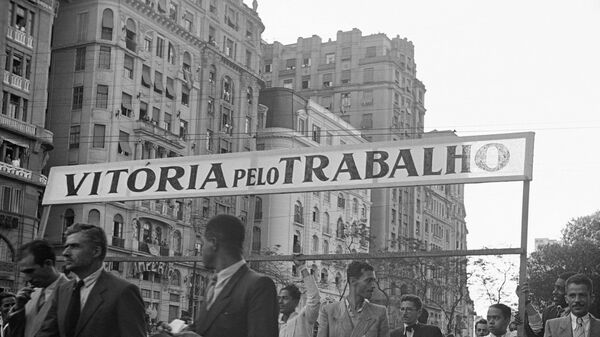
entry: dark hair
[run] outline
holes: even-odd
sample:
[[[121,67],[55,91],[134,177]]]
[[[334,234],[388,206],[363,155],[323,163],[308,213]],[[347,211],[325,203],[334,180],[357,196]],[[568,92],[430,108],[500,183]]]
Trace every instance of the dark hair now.
[[[401,297],[400,302],[408,301],[413,303],[416,307],[417,310],[421,310],[422,308],[422,301],[419,296],[411,294],[406,294]]]
[[[107,249],[107,240],[105,232],[101,227],[93,225],[88,224],[76,223],[67,228],[65,233],[67,237],[70,235],[81,232],[87,239],[101,248],[101,253],[100,258],[103,259],[105,258]]]
[[[483,324],[487,325],[488,321],[487,323],[487,320],[482,318],[475,322],[475,327],[479,324]]]
[[[24,244],[18,249],[19,259],[23,259],[30,254],[34,257],[34,263],[38,265],[43,266],[45,261],[49,260],[53,261],[53,265],[56,261],[56,256],[51,246],[47,241],[38,239],[39,240],[34,240]]]
[[[363,272],[366,271],[374,271],[374,268],[368,263],[364,261],[352,261],[347,267],[347,280],[349,281],[351,277],[357,278],[361,277]]]
[[[566,282],[565,289],[567,288],[569,284],[586,285],[590,294],[594,293],[593,292],[593,283],[591,279],[587,276],[583,274],[579,273],[572,276],[567,279]]]
[[[205,232],[205,237],[211,237],[216,239],[219,245],[223,246],[227,252],[241,255],[243,250],[243,244],[245,237],[245,228],[240,219],[234,216],[225,214],[221,214],[215,216],[208,221]]]
[[[426,324],[428,323],[429,313],[425,308],[422,308],[421,313],[418,318],[417,321],[422,324]]]
[[[0,304],[4,299],[8,298],[12,298],[10,297],[16,298],[15,294],[14,294],[10,292],[5,291],[0,293]]]
[[[281,289],[281,291],[288,291],[289,295],[295,300],[300,300],[301,294],[301,293],[298,287],[294,284],[288,284]]]
[[[561,279],[566,281],[572,276],[578,273],[574,272],[572,272],[568,271],[570,272],[565,272],[560,274],[558,277],[558,279]]]
[[[505,318],[510,319],[511,317],[511,309],[507,305],[500,303],[495,303],[497,304],[493,304],[488,308],[495,308],[500,310]]]

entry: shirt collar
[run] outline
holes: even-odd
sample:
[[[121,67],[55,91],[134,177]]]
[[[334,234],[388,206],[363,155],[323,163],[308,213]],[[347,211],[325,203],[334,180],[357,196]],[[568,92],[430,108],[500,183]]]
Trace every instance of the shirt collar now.
[[[576,324],[577,318],[579,318],[572,313],[570,313],[570,316],[573,329],[575,329],[577,325]],[[589,323],[590,319],[590,314],[588,313],[582,317],[583,321],[583,325],[585,326]]]
[[[356,310],[356,313],[361,313],[365,307],[366,304],[369,303],[368,299],[365,298],[363,301],[362,305]],[[349,310],[354,311],[354,308],[351,308],[349,300],[346,298],[345,297],[345,302],[346,306]]]
[[[242,266],[246,264],[246,260],[242,259],[241,260],[233,264],[228,267],[223,269],[217,273],[217,285],[222,283],[226,281],[234,275]]]
[[[94,272],[83,279],[84,284],[83,287],[86,288],[93,286],[96,282],[100,275],[103,269],[103,267],[102,265],[99,269]],[[80,280],[78,276],[76,276],[76,280],[78,281]]]

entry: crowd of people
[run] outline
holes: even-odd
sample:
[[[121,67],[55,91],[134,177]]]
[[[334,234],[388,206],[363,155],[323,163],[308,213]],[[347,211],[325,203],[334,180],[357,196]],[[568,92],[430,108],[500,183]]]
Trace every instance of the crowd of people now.
[[[217,215],[207,223],[202,250],[205,268],[214,270],[195,319],[181,331],[175,331],[170,324],[160,322],[154,336],[211,337],[444,337],[438,326],[427,324],[422,301],[417,295],[406,294],[401,297],[398,307],[402,325],[390,332],[387,307],[369,302],[377,286],[375,270],[368,262],[353,261],[347,267],[348,294],[335,303],[322,304],[318,288],[304,261],[297,258],[293,261],[302,278],[305,295],[305,302],[300,306],[302,292],[296,284],[286,285],[277,292],[275,284],[270,278],[249,268],[243,257],[244,226],[238,218],[230,215]],[[27,285],[16,294],[6,292],[0,293],[0,337],[104,337],[147,337],[144,303],[138,287],[105,271],[103,265],[107,249],[107,240],[103,228],[94,225],[74,224],[68,228],[63,253],[65,274],[56,269],[56,257],[51,246],[44,240],[35,240],[20,247],[18,265]],[[522,324],[527,337],[600,337],[600,321],[589,313],[593,290],[592,281],[585,275],[572,273],[560,275],[555,284],[553,305],[539,312],[527,301],[525,318]],[[476,337],[515,337],[513,316],[510,307],[500,303],[489,306],[486,318],[475,322]],[[525,282],[519,289],[520,296],[529,297],[529,288]]]

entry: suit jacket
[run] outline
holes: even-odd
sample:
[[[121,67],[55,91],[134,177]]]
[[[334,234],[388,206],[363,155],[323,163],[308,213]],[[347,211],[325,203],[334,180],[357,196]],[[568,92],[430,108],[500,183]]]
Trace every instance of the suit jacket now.
[[[207,311],[205,302],[201,303],[197,317],[193,325],[189,329],[204,337],[278,337],[278,318],[279,308],[275,284],[270,278],[258,273],[243,265],[229,280]]]
[[[565,308],[560,311],[558,305],[553,305],[544,309],[542,313],[542,330],[537,333],[534,332],[529,325],[529,319],[527,315],[525,315],[525,319],[524,323],[526,336],[529,337],[543,337],[544,335],[545,325],[548,320],[560,317],[559,312],[564,312]],[[566,309],[568,310],[568,306]]]
[[[75,337],[146,337],[145,308],[138,287],[103,270],[94,285],[81,312],[75,331]],[[70,280],[57,288],[56,292],[46,318],[36,337],[66,337],[65,324],[68,319],[67,314],[67,308],[70,301],[75,280]]]
[[[438,326],[417,323],[414,328],[412,337],[444,337]],[[390,333],[390,337],[399,337],[404,336],[404,326],[394,330]]]
[[[571,318],[569,314],[568,316],[547,320],[545,327],[545,332],[544,337],[573,337],[573,332],[571,322]],[[600,336],[600,320],[596,319],[594,316],[590,315],[590,329],[588,337],[595,337]]]
[[[389,328],[387,316],[387,309],[383,306],[373,304],[369,302],[364,305],[363,310],[356,325],[353,327],[351,319],[347,311],[345,300],[321,306],[321,310],[318,319],[318,325],[319,325],[317,337],[389,337]]]
[[[46,290],[42,288],[37,288],[31,295],[30,299],[22,310],[16,311],[9,316],[9,325],[11,328],[11,337],[33,337],[40,329],[52,305],[52,302],[58,288],[63,284],[69,281],[64,274],[61,273],[53,286],[54,288],[49,296],[45,300],[39,311],[37,307],[41,293]]]

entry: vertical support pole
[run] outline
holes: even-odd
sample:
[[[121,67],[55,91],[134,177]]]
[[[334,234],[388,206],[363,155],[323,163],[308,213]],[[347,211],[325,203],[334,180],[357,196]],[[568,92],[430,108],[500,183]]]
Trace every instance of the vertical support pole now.
[[[43,239],[45,234],[46,229],[50,211],[51,209],[51,205],[45,205],[47,206],[43,206],[41,219],[40,222],[37,233],[36,234],[36,239]]]
[[[519,285],[527,281],[527,251],[528,229],[528,221],[529,199],[530,181],[526,179],[523,183],[522,210],[521,237],[521,247],[519,275]],[[525,323],[525,303],[526,299],[521,295],[519,298],[519,313],[521,317],[521,321]],[[525,328],[523,323],[518,328],[518,337],[525,337]]]

